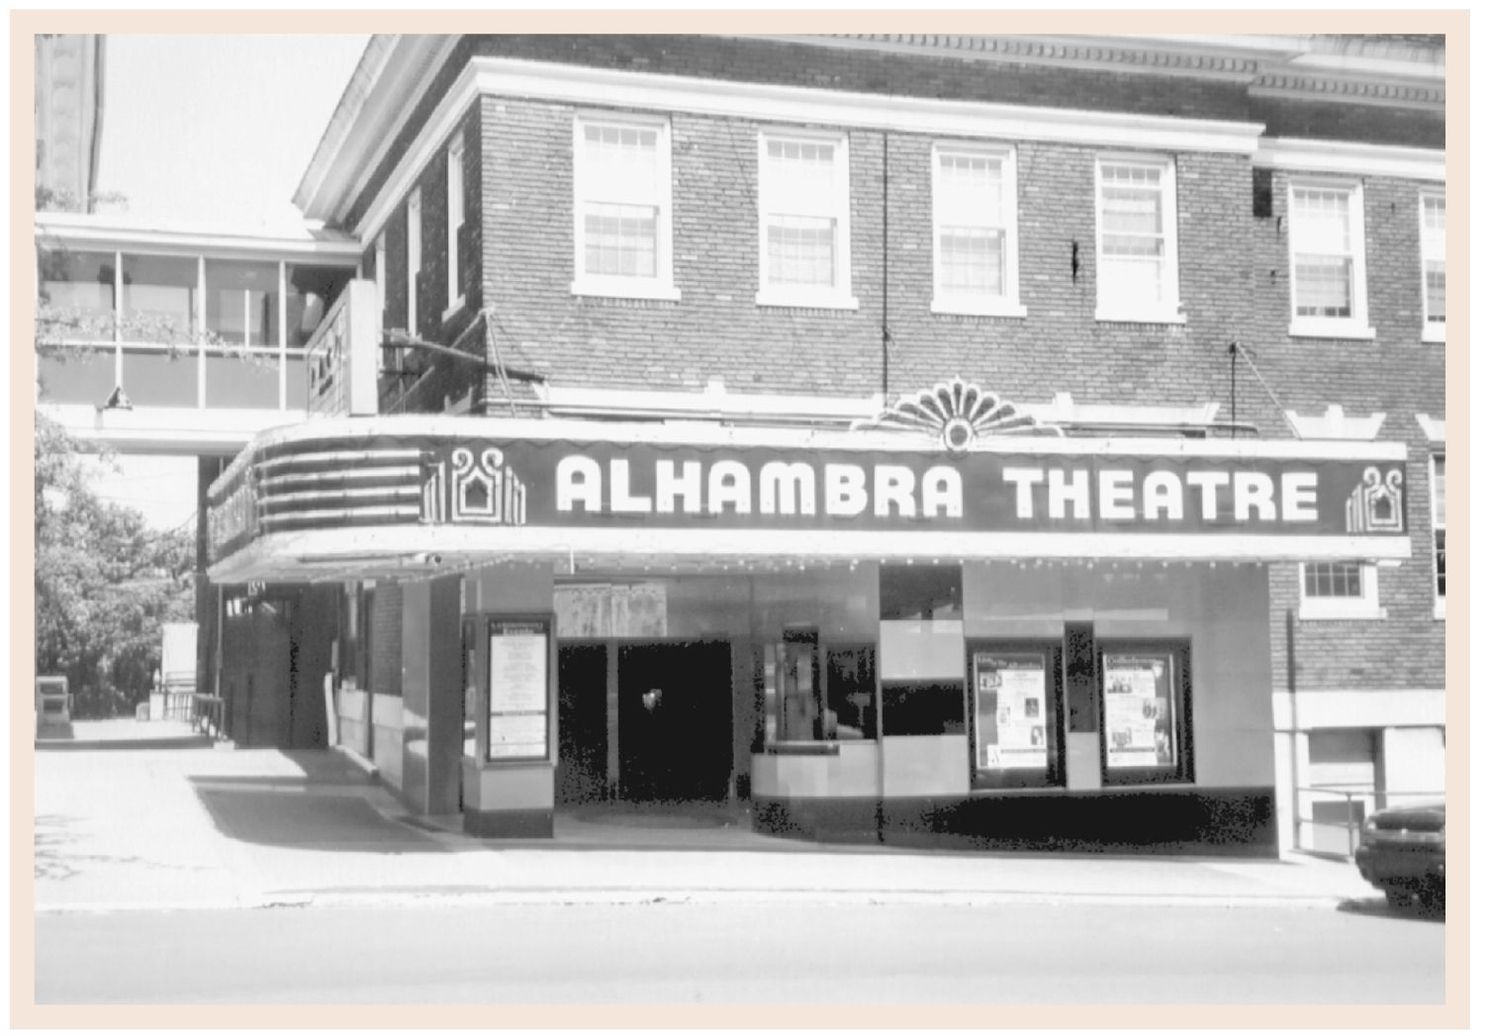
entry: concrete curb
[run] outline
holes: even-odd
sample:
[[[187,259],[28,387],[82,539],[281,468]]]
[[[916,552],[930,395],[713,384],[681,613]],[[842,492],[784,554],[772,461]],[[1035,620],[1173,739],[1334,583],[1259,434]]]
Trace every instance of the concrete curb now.
[[[907,905],[976,907],[1022,904],[1146,905],[1153,906],[1248,908],[1252,907],[1338,910],[1367,897],[1346,897],[1320,894],[1290,895],[1286,894],[1061,892],[1045,890],[946,891],[881,889],[813,889],[757,890],[702,888],[646,889],[618,887],[499,890],[494,889],[338,890],[281,891],[202,902],[176,901],[37,905],[36,915],[163,911],[213,911],[239,909],[283,909],[450,906],[676,906],[710,903],[806,903],[857,906]]]

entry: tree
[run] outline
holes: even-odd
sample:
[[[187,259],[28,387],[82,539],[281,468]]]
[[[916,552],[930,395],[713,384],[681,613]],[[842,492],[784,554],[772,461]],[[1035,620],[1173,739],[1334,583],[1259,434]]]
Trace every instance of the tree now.
[[[67,674],[77,716],[100,717],[132,712],[134,704],[147,699],[160,658],[161,624],[193,619],[193,537],[183,530],[160,533],[149,530],[139,512],[101,499],[89,486],[87,473],[79,458],[87,450],[57,423],[37,413],[34,458],[35,605],[36,611],[35,672]]]

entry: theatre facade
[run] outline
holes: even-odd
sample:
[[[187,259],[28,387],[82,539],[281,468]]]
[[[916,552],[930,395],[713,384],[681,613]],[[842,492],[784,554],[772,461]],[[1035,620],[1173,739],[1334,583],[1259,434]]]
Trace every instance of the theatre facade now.
[[[214,598],[202,637],[230,736],[242,744],[335,745],[367,761],[416,813],[459,816],[474,836],[547,836],[558,810],[739,805],[761,830],[796,837],[978,847],[1324,849],[1374,797],[1441,788],[1444,746],[1446,204],[1443,47],[1419,38],[814,36],[375,36],[296,192],[303,213],[361,248],[360,269],[306,346],[308,420],[259,435],[204,491],[200,548]]]
[[[1403,446],[1226,439],[1069,438],[1022,415],[981,387],[957,381],[915,397],[864,428],[816,432],[419,415],[324,419],[261,436],[212,487],[210,522],[213,579],[238,584],[320,581],[374,588],[338,596],[354,631],[379,594],[397,599],[402,695],[386,708],[351,676],[330,690],[337,735],[435,810],[455,802],[474,834],[548,836],[556,809],[600,802],[748,801],[760,829],[819,838],[1010,845],[1177,844],[1269,850],[1276,847],[1267,564],[1278,560],[1406,557]]]

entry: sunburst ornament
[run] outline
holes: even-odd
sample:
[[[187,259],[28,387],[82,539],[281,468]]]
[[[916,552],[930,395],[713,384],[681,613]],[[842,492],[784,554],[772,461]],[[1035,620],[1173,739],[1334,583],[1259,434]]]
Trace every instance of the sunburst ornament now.
[[[904,395],[877,417],[859,426],[865,428],[887,428],[931,432],[950,453],[965,454],[982,435],[1042,434],[1062,436],[1062,429],[1039,421],[975,383],[956,377],[931,388]]]

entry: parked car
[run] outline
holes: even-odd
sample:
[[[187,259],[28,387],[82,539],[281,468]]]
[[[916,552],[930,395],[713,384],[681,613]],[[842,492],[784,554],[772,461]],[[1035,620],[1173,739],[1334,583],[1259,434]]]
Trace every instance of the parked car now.
[[[1355,853],[1355,861],[1362,876],[1376,887],[1384,891],[1391,906],[1407,907],[1418,897],[1426,907],[1444,910],[1445,892],[1445,801],[1438,801],[1411,806],[1398,806],[1377,811],[1366,818],[1361,827],[1361,842]]]

